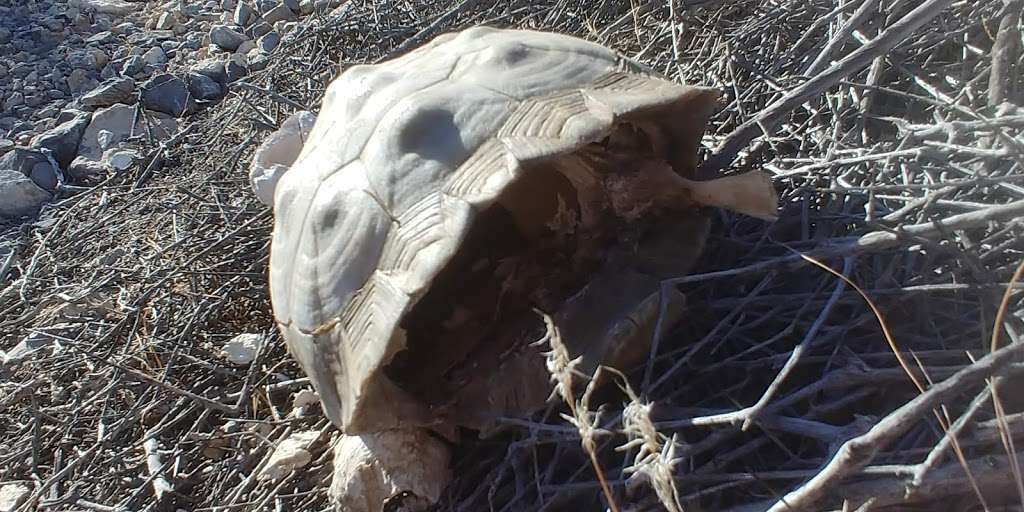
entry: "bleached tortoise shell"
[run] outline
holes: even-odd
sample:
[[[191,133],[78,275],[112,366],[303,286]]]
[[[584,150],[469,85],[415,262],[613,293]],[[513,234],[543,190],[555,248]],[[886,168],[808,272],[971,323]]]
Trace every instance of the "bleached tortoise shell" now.
[[[712,89],[682,86],[656,76],[607,48],[572,37],[547,33],[478,27],[439,37],[411,53],[386,63],[351,67],[328,87],[318,119],[301,153],[276,190],[270,278],[273,309],[290,351],[314,382],[331,422],[351,434],[432,422],[430,409],[389,380],[382,370],[405,345],[405,335],[399,324],[459,247],[478,213],[487,208],[507,186],[545,161],[606,137],[617,123],[654,124],[671,141],[666,158],[682,176],[694,171],[698,143],[718,96]]]

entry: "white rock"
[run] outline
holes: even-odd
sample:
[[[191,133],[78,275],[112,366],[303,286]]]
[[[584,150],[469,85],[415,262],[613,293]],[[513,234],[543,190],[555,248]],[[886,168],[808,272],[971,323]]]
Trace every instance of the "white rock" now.
[[[158,30],[169,30],[173,28],[176,23],[176,17],[173,13],[169,12],[165,12],[160,15],[157,21],[154,28]]]
[[[110,130],[102,129],[97,132],[96,137],[97,143],[100,149],[105,150],[111,147],[113,143],[114,137],[113,133]]]
[[[246,365],[252,362],[256,358],[263,343],[264,339],[263,335],[252,333],[244,333],[236,336],[227,342],[222,348],[222,356],[233,364],[240,365]]]
[[[60,342],[60,337],[70,333],[76,327],[72,324],[60,323],[46,328],[46,330],[33,331],[10,350],[0,356],[0,366],[20,363],[42,350],[60,351],[63,347]]]
[[[264,466],[257,477],[261,480],[277,481],[286,476],[292,471],[304,467],[311,461],[312,457],[308,450],[309,446],[320,437],[320,431],[306,431],[293,433],[276,447],[265,466]]]
[[[305,416],[307,413],[306,408],[319,404],[320,400],[319,395],[311,389],[306,388],[299,391],[292,395],[292,410],[289,415],[290,417],[299,418]]]
[[[27,486],[20,484],[7,484],[0,487],[0,512],[14,512],[30,494],[30,490]]]
[[[400,493],[409,493],[403,504],[405,510],[421,510],[437,501],[450,477],[448,466],[451,451],[443,442],[429,435],[424,428],[387,430],[367,435],[342,435],[334,447],[334,467],[329,495],[337,510],[352,512],[380,512],[382,503],[390,497]],[[402,468],[401,472],[389,469]]]
[[[99,133],[104,130],[112,134],[106,148],[110,148],[129,137],[151,133],[158,141],[166,139],[173,135],[177,129],[177,121],[173,118],[164,114],[144,110],[145,117],[149,117],[148,121],[141,115],[135,120],[136,107],[122,104],[117,104],[95,112],[79,146],[79,155],[90,160],[98,161],[102,158],[105,148],[101,147],[98,137]]]
[[[303,389],[293,394],[292,398],[293,402],[293,408],[302,408],[306,406],[319,403],[319,395],[311,389]]]
[[[22,173],[7,169],[0,169],[0,216],[6,216],[15,217],[34,214],[44,203],[50,199],[51,195]]]
[[[316,119],[315,114],[307,111],[300,111],[293,114],[283,122],[280,128],[269,136],[264,141],[256,151],[250,166],[250,181],[252,188],[258,199],[266,205],[273,206],[274,192],[278,182],[298,156],[307,137]]]

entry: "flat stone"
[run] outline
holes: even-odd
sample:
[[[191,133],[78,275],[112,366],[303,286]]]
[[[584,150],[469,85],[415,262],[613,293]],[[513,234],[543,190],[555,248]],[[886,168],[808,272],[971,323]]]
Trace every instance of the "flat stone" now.
[[[308,451],[311,445],[320,437],[320,431],[316,430],[297,432],[291,434],[277,445],[265,464],[260,470],[257,479],[262,480],[276,482],[295,471],[303,468],[312,461],[312,454]]]
[[[245,34],[241,33],[226,25],[214,25],[210,31],[210,39],[213,44],[226,51],[235,51],[245,40],[249,39]]]
[[[127,2],[123,0],[68,0],[68,6],[83,9],[90,9],[102,14],[107,14],[115,16],[123,16],[139,9],[142,4]]]
[[[263,21],[254,24],[246,29],[246,33],[253,39],[260,37],[265,34],[270,32],[274,29],[270,24]]]
[[[170,74],[158,74],[141,86],[140,100],[146,108],[179,117],[196,112],[199,108],[191,96],[185,83],[182,79]]]
[[[119,103],[130,103],[134,98],[133,93],[135,89],[135,81],[129,77],[120,78],[114,77],[103,82],[96,88],[82,96],[79,101],[82,105],[92,107],[104,107]]]
[[[299,0],[282,0],[282,4],[290,9],[294,14],[299,14],[301,9],[300,5]]]
[[[91,119],[91,113],[82,112],[73,118],[37,136],[32,140],[31,147],[36,148],[44,148],[50,150],[53,157],[62,168],[66,168],[73,160],[77,154],[79,144]]]
[[[0,156],[1,156],[14,149],[15,145],[14,142],[8,139],[0,138]]]
[[[116,35],[109,31],[103,31],[92,35],[85,40],[87,43],[96,44],[111,44],[116,43],[118,39]]]
[[[102,161],[112,170],[116,172],[123,172],[131,168],[139,158],[139,155],[133,151],[117,149],[109,149],[103,156]]]
[[[263,335],[254,333],[243,333],[234,337],[222,346],[221,355],[231,363],[242,366],[247,365],[255,359],[264,341]]]
[[[191,73],[187,75],[188,85],[188,89],[192,96],[199,100],[203,100],[207,101],[221,99],[224,95],[223,90],[221,85],[211,77],[197,73]]]
[[[280,4],[269,11],[263,14],[264,21],[271,24],[281,21],[296,21],[298,18],[297,14],[285,4]]]
[[[0,216],[15,217],[34,215],[44,203],[51,199],[51,195],[33,182],[30,178],[19,172],[12,170],[0,169]]]
[[[93,161],[99,161],[103,155],[103,150],[100,146],[98,139],[99,132],[104,130],[111,133],[111,139],[110,144],[117,144],[132,136],[136,136],[151,133],[157,141],[166,139],[172,136],[177,129],[177,123],[175,119],[162,113],[142,111],[136,120],[135,115],[137,107],[121,104],[117,104],[94,112],[92,119],[82,138],[79,148],[79,155]]]

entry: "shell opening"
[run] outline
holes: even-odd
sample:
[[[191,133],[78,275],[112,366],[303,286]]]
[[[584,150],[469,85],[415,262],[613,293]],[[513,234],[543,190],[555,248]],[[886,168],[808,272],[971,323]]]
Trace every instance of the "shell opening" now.
[[[635,125],[622,124],[602,141],[523,170],[491,206],[479,213],[458,251],[401,323],[408,344],[385,368],[385,375],[401,388],[431,407],[439,420],[467,426],[478,426],[479,403],[492,405],[491,415],[516,414],[541,404],[550,395],[540,347],[530,345],[544,334],[543,321],[532,311],[536,308],[559,317],[560,327],[572,331],[572,322],[596,322],[584,310],[567,313],[569,300],[594,282],[606,288],[590,294],[607,297],[611,316],[621,311],[627,317],[646,295],[637,295],[643,286],[656,287],[657,276],[684,273],[700,253],[703,239],[703,218],[689,199],[683,181],[663,157],[665,144],[659,134]],[[589,352],[587,346],[600,341],[587,338],[565,340],[577,353]],[[606,326],[576,330],[601,337],[616,329],[612,317]]]

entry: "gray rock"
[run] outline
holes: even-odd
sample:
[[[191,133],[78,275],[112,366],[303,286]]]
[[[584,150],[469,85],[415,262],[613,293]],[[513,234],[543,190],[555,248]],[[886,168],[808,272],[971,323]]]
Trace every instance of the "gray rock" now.
[[[203,74],[195,73],[191,73],[187,76],[188,80],[188,88],[193,97],[199,100],[216,100],[222,98],[224,95],[221,85],[216,81],[210,77]]]
[[[57,171],[43,152],[37,150],[17,147],[0,158],[0,170],[7,170],[16,172],[30,179],[37,186],[46,191],[51,191],[55,189],[57,184]]]
[[[165,12],[160,15],[157,21],[154,28],[158,30],[171,30],[176,25],[177,21],[176,17],[173,13],[169,12]]]
[[[98,13],[107,14],[117,16],[123,16],[138,9],[141,4],[135,3],[130,3],[123,0],[69,0],[68,6],[80,8],[84,10],[92,10]]]
[[[280,4],[269,11],[263,14],[263,17],[266,22],[272,24],[282,21],[296,21],[298,18],[297,14],[285,4]]]
[[[45,94],[30,94],[25,97],[25,104],[31,107],[37,107],[43,103],[46,99]]]
[[[191,66],[190,71],[193,73],[204,75],[221,84],[228,83],[225,64],[225,60],[215,59],[206,59]]]
[[[111,44],[116,43],[118,39],[116,35],[109,31],[104,31],[95,34],[86,39],[86,42],[92,44]]]
[[[170,74],[158,74],[142,85],[141,90],[140,100],[145,107],[151,110],[168,114],[177,117],[184,116],[196,112],[198,108],[185,83],[182,79]]]
[[[92,70],[100,68],[93,53],[88,51],[77,51],[68,55],[65,61],[72,69],[81,69]]]
[[[24,104],[24,95],[20,92],[14,92],[8,97],[4,103],[4,108],[9,111],[14,109],[16,107]]]
[[[124,76],[135,76],[143,72],[145,67],[145,61],[141,56],[132,56],[126,59],[123,64],[121,70],[121,74]]]
[[[36,148],[44,148],[51,151],[53,157],[61,167],[66,168],[73,160],[77,154],[78,146],[91,119],[91,113],[81,112],[72,119],[61,124],[37,136],[32,140],[31,147]]]
[[[258,39],[257,46],[263,53],[271,53],[276,49],[280,42],[280,36],[275,32],[269,32]]]
[[[15,145],[14,142],[8,139],[0,138],[0,156],[1,156],[14,149]]]
[[[245,34],[237,31],[226,25],[214,25],[210,31],[210,39],[213,44],[226,51],[235,51],[241,43],[248,39]]]
[[[85,111],[74,109],[68,109],[62,111],[57,115],[55,120],[57,124],[61,124],[74,119],[80,115],[86,113]]]
[[[98,86],[98,82],[87,72],[83,69],[74,69],[69,75],[67,79],[67,84],[72,94],[78,95],[93,89]]]
[[[116,172],[122,172],[128,170],[138,160],[138,156],[135,152],[117,149],[113,149],[108,151],[104,154],[103,161],[109,168]]]
[[[233,19],[235,24],[241,27],[246,27],[253,20],[254,14],[252,7],[244,2],[239,2],[234,10]]]
[[[150,30],[152,31],[140,32],[133,34],[128,37],[128,42],[141,47],[149,47],[157,45],[160,41],[171,40],[175,39],[176,35],[173,30]]]
[[[279,5],[279,0],[255,0],[255,5],[259,12],[262,14],[266,13],[273,9]]]
[[[250,51],[257,48],[257,43],[251,40],[247,40],[241,44],[235,52],[236,54],[240,54],[245,55]]]
[[[38,186],[28,177],[16,171],[0,169],[0,215],[11,217],[34,215],[44,203],[52,198],[50,194]]]
[[[58,184],[57,171],[50,162],[35,164],[28,176],[35,184],[45,191],[52,192],[56,189]]]
[[[25,176],[30,175],[33,168],[40,163],[49,163],[49,161],[43,153],[35,149],[17,146],[0,157],[0,169],[16,171]]]
[[[92,107],[104,107],[119,103],[130,103],[133,99],[133,93],[135,89],[135,82],[132,78],[126,77],[121,78],[116,77],[107,80],[100,84],[97,88],[82,96],[79,101],[82,105]]]
[[[151,48],[142,55],[142,59],[148,64],[155,67],[160,67],[167,63],[168,60],[166,55],[161,46],[156,46]]]
[[[226,11],[230,11],[236,8],[236,0],[221,0],[220,6],[222,10]]]
[[[255,39],[264,35],[272,31],[273,27],[268,23],[262,21],[257,23],[256,23],[246,29],[246,33],[252,38]]]
[[[300,14],[301,8],[299,0],[282,0],[282,4],[289,8],[294,14]]]
[[[298,26],[298,21],[279,21],[274,24],[274,30],[280,34],[284,35],[289,33]]]
[[[85,180],[95,176],[103,175],[106,170],[106,166],[104,162],[97,160],[93,160],[83,156],[77,156],[67,169],[67,173],[70,178],[76,180]]]
[[[147,134],[151,134],[157,141],[166,139],[173,135],[177,128],[177,123],[175,119],[165,114],[145,111],[136,116],[136,107],[121,104],[117,104],[95,112],[79,146],[79,156],[89,160],[98,161],[102,158],[103,152],[98,140],[98,136],[101,131],[109,132],[111,139],[108,145],[117,145],[129,137]]]
[[[249,74],[249,71],[245,57],[238,54],[233,54],[229,60],[225,62],[226,79],[228,83],[234,82],[243,78]]]
[[[314,0],[299,0],[299,15],[306,16],[312,14],[314,11]]]
[[[258,49],[255,49],[247,55],[248,67],[249,71],[260,71],[266,68],[269,63],[269,57]]]

